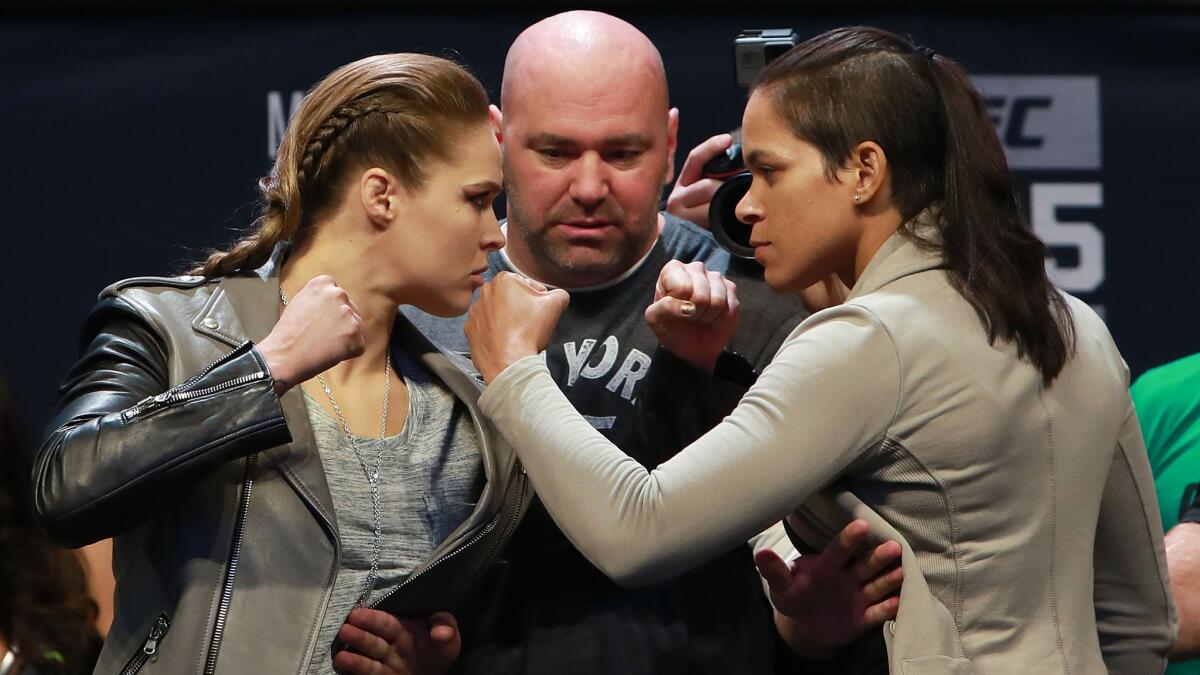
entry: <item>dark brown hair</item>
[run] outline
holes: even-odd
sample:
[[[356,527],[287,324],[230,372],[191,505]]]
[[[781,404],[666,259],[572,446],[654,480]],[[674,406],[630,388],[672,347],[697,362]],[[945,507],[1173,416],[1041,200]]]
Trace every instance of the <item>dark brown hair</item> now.
[[[265,263],[278,241],[302,241],[316,216],[332,206],[342,184],[352,169],[379,166],[394,172],[405,189],[420,190],[429,161],[450,158],[453,132],[469,124],[487,122],[488,96],[480,83],[462,67],[446,59],[421,54],[401,53],[372,56],[344,65],[312,88],[291,120],[279,145],[272,173],[259,181],[263,209],[253,232],[225,251],[214,251],[190,272],[212,278],[255,268]]]
[[[1021,215],[1003,150],[981,97],[958,64],[889,32],[869,27],[840,28],[809,39],[765,67],[753,89],[771,97],[776,110],[797,137],[821,151],[830,181],[860,142],[875,141],[884,151],[892,174],[891,196],[905,222],[902,231],[924,246],[942,250],[951,282],[977,312],[993,344],[998,339],[1014,342],[1019,354],[1039,369],[1047,386],[1059,373],[1074,349],[1074,329],[1067,303],[1045,274],[1045,246]],[[922,238],[912,226],[916,216],[931,206],[937,215],[938,238]]]
[[[35,523],[31,494],[31,475],[20,420],[5,380],[0,376],[0,554],[0,633],[11,648],[18,652],[23,663],[32,664],[39,673],[91,673],[101,642],[94,626],[98,610],[89,593],[84,567],[74,552],[56,547]]]

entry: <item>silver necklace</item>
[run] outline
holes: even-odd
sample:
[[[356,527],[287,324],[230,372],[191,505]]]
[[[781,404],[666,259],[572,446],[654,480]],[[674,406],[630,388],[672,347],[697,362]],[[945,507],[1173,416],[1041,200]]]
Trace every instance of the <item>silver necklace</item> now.
[[[364,459],[357,442],[357,438],[352,434],[341,408],[322,374],[318,374],[317,378],[334,411],[369,484],[372,506],[373,530],[373,543],[370,569],[362,592],[357,602],[358,607],[366,606],[371,592],[377,579],[382,550],[382,541],[380,485],[380,470],[383,458],[390,403],[390,348],[385,356],[383,404],[379,437],[380,441],[374,467],[370,467]],[[289,302],[281,284],[279,293],[282,304],[286,307]]]

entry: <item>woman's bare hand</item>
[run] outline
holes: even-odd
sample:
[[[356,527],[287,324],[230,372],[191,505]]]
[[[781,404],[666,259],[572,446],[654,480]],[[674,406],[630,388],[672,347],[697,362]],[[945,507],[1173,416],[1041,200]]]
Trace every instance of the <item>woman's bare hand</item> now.
[[[702,262],[683,263],[672,259],[662,268],[656,288],[655,301],[646,309],[645,318],[663,347],[696,368],[711,372],[719,356],[738,328],[741,311],[736,285],[718,272],[706,269]]]
[[[770,591],[770,597],[776,611],[776,624],[782,636],[798,653],[817,656],[847,644],[869,630],[896,616],[904,570],[899,565],[903,550],[897,542],[889,541],[876,546],[867,545],[869,530],[866,521],[856,520],[846,526],[819,554],[802,556],[791,562],[784,561],[770,549],[755,551],[755,562]]]
[[[312,279],[292,298],[269,335],[259,343],[258,347],[276,383],[276,392],[280,394],[343,361],[360,355],[365,347],[362,321],[350,297],[329,275],[320,275]]]
[[[442,675],[453,665],[461,652],[461,639],[456,618],[447,612],[438,612],[425,619],[417,618],[399,618],[386,612],[369,608],[352,609],[337,637],[347,648],[334,654],[333,664],[337,672],[352,675]]]
[[[466,335],[470,346],[472,359],[487,384],[511,364],[527,356],[538,354],[548,343],[559,318],[569,303],[569,295],[561,289],[548,289],[542,284],[509,272],[501,272],[481,289],[479,297],[470,310],[466,324]]]

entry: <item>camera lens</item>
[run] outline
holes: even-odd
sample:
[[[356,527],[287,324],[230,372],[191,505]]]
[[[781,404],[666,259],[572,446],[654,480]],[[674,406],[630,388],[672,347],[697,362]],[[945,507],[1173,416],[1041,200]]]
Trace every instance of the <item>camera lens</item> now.
[[[751,227],[737,219],[735,211],[737,205],[749,189],[751,182],[751,173],[743,171],[730,177],[716,190],[710,203],[709,212],[709,222],[711,231],[718,243],[733,255],[747,259],[754,259],[754,250],[750,243]]]

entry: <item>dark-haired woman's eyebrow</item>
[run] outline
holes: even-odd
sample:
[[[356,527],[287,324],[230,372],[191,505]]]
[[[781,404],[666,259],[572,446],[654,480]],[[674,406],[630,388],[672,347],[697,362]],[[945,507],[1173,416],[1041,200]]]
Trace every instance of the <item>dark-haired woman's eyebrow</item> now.
[[[746,155],[745,163],[749,167],[757,167],[766,164],[774,163],[778,158],[768,151],[760,149],[754,149]]]

